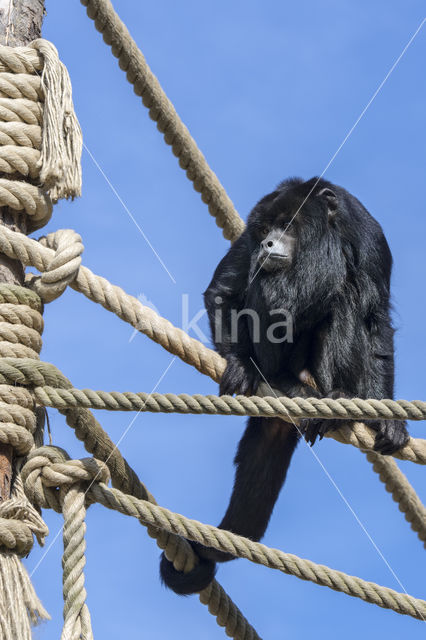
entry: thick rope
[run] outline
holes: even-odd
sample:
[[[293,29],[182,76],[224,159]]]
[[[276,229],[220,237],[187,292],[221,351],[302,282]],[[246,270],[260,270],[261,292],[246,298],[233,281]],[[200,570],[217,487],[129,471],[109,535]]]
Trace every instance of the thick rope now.
[[[86,543],[85,538],[86,494],[91,482],[98,481],[108,482],[110,477],[109,471],[105,464],[92,458],[88,458],[81,461],[81,465],[75,466],[71,469],[67,468],[68,474],[57,472],[53,479],[43,478],[46,486],[59,487],[59,499],[64,518],[63,536],[64,550],[62,562],[63,570],[64,624],[60,640],[93,640],[90,615],[86,602],[86,596],[84,572]],[[70,459],[63,450],[52,448],[46,448],[52,463],[59,462],[60,464]]]
[[[105,479],[105,462],[109,468],[110,457],[122,455],[110,440],[110,452],[104,463],[95,459],[71,460],[63,450],[56,447],[41,447],[30,455],[23,471],[26,492],[33,503],[45,508],[51,508],[58,512],[62,510],[61,498],[57,488],[80,482],[92,483]],[[200,601],[208,606],[210,613],[216,616],[218,625],[225,627],[228,636],[238,640],[259,640],[259,637],[238,608],[218,583],[214,580],[200,595]],[[168,558],[178,571],[191,571],[196,561],[196,556],[186,540],[154,525],[146,524],[149,536],[155,539],[159,547],[164,550]],[[90,415],[93,421],[90,428],[90,437],[103,434],[109,440],[102,428],[86,410],[81,410],[81,414]],[[155,500],[130,468],[128,467],[139,483],[140,487],[139,492],[145,494],[149,503],[156,504]],[[82,548],[80,543],[77,554],[80,568]],[[73,571],[71,557],[67,571]],[[87,437],[84,441],[86,448],[91,451],[87,445],[90,441]],[[130,484],[136,486],[135,478],[131,477]],[[83,593],[78,591],[80,603],[83,598]],[[104,443],[103,454],[107,454],[107,447]],[[90,499],[90,491],[86,496],[86,500]],[[113,483],[115,476],[111,472]],[[76,435],[81,439],[82,433]],[[81,539],[81,531],[77,534]],[[119,476],[121,482],[124,477]]]
[[[86,550],[85,535],[86,528],[85,519],[86,512],[85,501],[85,486],[77,483],[72,485],[66,490],[63,500],[64,525],[63,530],[64,551],[62,563],[63,571],[64,624],[60,640],[93,640],[93,636],[89,610],[86,604],[86,591],[84,585],[85,548]]]
[[[89,389],[64,389],[44,387],[36,390],[39,398],[43,398],[43,404],[57,408],[82,407],[118,411],[143,411],[167,413],[195,414],[278,417],[288,420],[306,418],[323,418],[343,421],[348,420],[393,419],[426,420],[426,402],[420,401],[362,399],[358,398],[350,399],[310,398],[278,396],[222,396],[194,394],[167,394],[139,392],[96,391]],[[38,365],[43,370],[43,362]]]
[[[229,197],[217,177],[208,165],[205,159],[188,130],[180,119],[174,107],[162,89],[157,79],[149,68],[143,55],[131,37],[126,27],[115,12],[109,0],[81,0],[83,5],[87,7],[87,15],[94,20],[96,29],[102,33],[104,41],[111,46],[112,53],[119,61],[120,68],[125,71],[129,82],[133,85],[135,93],[142,98],[143,103],[149,110],[150,117],[157,123],[157,127],[164,136],[165,142],[172,147],[173,154],[178,157],[180,166],[185,170],[196,191],[200,192],[203,202],[207,204],[210,214],[215,217],[217,225],[223,229],[223,236],[232,241],[236,240],[244,229],[244,223],[236,211]]]
[[[87,409],[71,409],[61,411],[65,414],[67,422],[75,431],[76,435],[84,444],[86,450],[104,462],[109,468],[114,486],[138,498],[146,499],[155,504],[155,499],[146,488],[98,422]],[[249,640],[258,638],[257,634],[235,604],[215,580],[200,596],[202,603],[207,605],[211,613],[216,616],[218,625],[225,627],[226,633],[237,640]],[[189,571],[193,568],[196,561],[196,556],[187,541],[166,531],[153,527],[148,527],[148,534],[155,539],[159,547],[164,550],[168,559],[172,562],[178,571]],[[65,384],[72,385],[56,368],[50,365],[51,375]],[[62,509],[58,498],[54,497],[49,506],[57,511]],[[11,388],[0,385],[0,400],[3,393]],[[26,466],[28,474],[29,462]],[[35,497],[29,496],[33,501]]]
[[[167,320],[158,315],[154,310],[141,304],[138,299],[125,293],[121,288],[116,286],[82,266],[77,270],[76,257],[81,249],[81,238],[74,232],[61,230],[43,237],[42,244],[4,227],[0,227],[0,251],[13,258],[20,260],[25,266],[33,266],[42,272],[52,272],[53,268],[60,251],[63,255],[68,247],[71,259],[58,274],[58,282],[53,281],[53,276],[48,280],[52,290],[44,301],[51,299],[52,292],[63,291],[63,281],[69,282],[71,287],[80,292],[93,301],[98,303],[159,344],[168,351],[180,358],[214,380],[219,381],[225,367],[225,361],[220,355],[205,346],[197,340],[189,337],[184,331],[175,327]],[[40,285],[41,277],[33,275],[28,278],[28,285],[34,288],[43,299],[45,291]],[[58,251],[47,247],[56,247]],[[67,241],[63,240],[66,235]]]
[[[426,620],[426,601],[392,590],[330,568],[266,546],[223,530],[188,519],[158,506],[126,496],[117,490],[108,488],[104,485],[98,484],[91,487],[91,497],[107,507],[138,518],[146,524],[158,526],[189,539],[251,561],[316,583],[364,600],[382,607],[422,620]]]
[[[10,498],[0,504],[0,588],[3,595],[0,599],[0,636],[7,640],[23,639],[28,640],[32,637],[30,625],[49,617],[35,593],[28,575],[18,558],[28,555],[33,545],[33,535],[42,546],[48,530],[40,515],[28,500],[23,490],[20,471],[23,460],[15,456],[25,456],[34,446],[34,435],[37,426],[35,401],[29,390],[22,387],[18,388],[13,385],[1,385],[0,398],[0,443],[12,446],[14,451],[12,489]],[[25,357],[28,361],[36,361],[39,357],[43,324],[41,313],[41,300],[35,293],[14,285],[0,285],[0,363],[5,355],[13,356],[15,361]]]
[[[8,207],[23,218],[22,227],[29,232],[41,227],[49,221],[52,213],[52,199],[56,201],[60,197],[72,197],[80,193],[81,179],[80,171],[81,135],[72,105],[70,84],[66,68],[60,63],[56,49],[48,41],[36,40],[28,47],[13,48],[0,46],[0,173],[0,207]],[[35,446],[33,434],[39,432],[37,420],[38,409],[28,389],[17,390],[13,382],[9,389],[2,386],[2,398],[0,402],[0,442],[11,446],[13,450],[12,462],[13,478],[11,497],[0,505],[0,587],[2,595],[0,602],[0,636],[6,640],[31,640],[30,623],[49,617],[36,596],[30,580],[18,557],[28,554],[33,544],[33,533],[41,544],[47,530],[40,516],[28,501],[23,491],[19,474],[22,461],[18,456],[24,456]],[[23,358],[30,362],[39,358],[43,325],[41,314],[41,300],[37,295],[20,287],[1,285],[0,290],[0,362],[3,357]]]
[[[34,40],[28,47],[15,47],[0,46],[0,146],[0,168],[4,173],[18,173],[23,177],[37,178],[54,202],[61,198],[72,198],[81,194],[81,166],[82,134],[73,109],[71,84],[66,68],[59,59],[57,50],[52,43],[42,39]],[[52,212],[50,199],[41,191],[40,196],[45,198],[45,210],[38,213],[38,218],[32,218],[32,229],[38,228],[46,223]],[[16,181],[12,185],[22,199],[31,185]]]
[[[426,548],[426,509],[413,488],[394,460],[380,455],[374,452],[370,451],[366,455],[368,461],[372,463],[374,471],[378,474],[380,479],[384,484],[387,491],[391,494],[394,501],[397,502],[400,510],[403,514]]]
[[[65,410],[70,407],[80,407],[100,409],[152,412],[222,415],[244,415],[288,418],[295,415],[288,410],[288,406],[304,407],[307,400],[303,398],[279,398],[250,396],[208,396],[183,394],[179,395],[172,394],[92,391],[71,388],[63,389],[44,386],[34,388],[34,394],[40,404]],[[356,423],[350,426],[342,426],[326,433],[324,437],[329,437],[345,444],[350,444],[361,449],[374,449],[375,431],[362,423]],[[30,381],[43,379],[46,371],[46,379],[54,377],[55,368],[47,363],[27,366],[20,361],[14,362],[7,358],[3,369],[0,361],[0,381],[6,379],[5,374],[12,379],[20,379]],[[392,456],[401,460],[408,460],[422,465],[426,464],[426,440],[410,438],[407,444]],[[404,403],[404,410],[410,405],[407,401],[386,401],[386,409],[393,402],[399,407],[400,402]],[[312,417],[312,412],[302,412],[302,417]],[[58,372],[56,380],[60,383],[63,375]],[[318,399],[309,399],[316,401],[310,406],[314,411]],[[342,419],[338,416],[327,414],[328,418]],[[340,400],[332,400],[339,405]],[[316,415],[323,418],[320,411]],[[379,402],[374,400],[374,407]]]
[[[110,489],[98,479],[91,484],[87,494],[89,499],[100,503],[107,507],[136,518],[144,524],[163,529],[197,542],[254,562],[336,590],[388,609],[422,620],[426,619],[426,601],[393,590],[346,574],[281,551],[270,548],[224,530],[189,519],[146,501],[140,500],[114,489]],[[71,484],[75,479],[76,467],[82,474],[85,462],[74,460],[52,465],[44,448],[40,451],[32,453],[23,472],[26,488],[38,506],[49,506],[57,499],[50,496],[55,487],[60,487],[64,484]]]
[[[40,403],[57,407],[64,411],[67,407],[91,406],[96,408],[123,409],[136,411],[169,412],[175,411],[180,413],[267,416],[290,417],[286,405],[306,408],[312,400],[309,410],[301,415],[323,417],[321,411],[314,413],[319,399],[256,397],[236,396],[198,396],[168,394],[126,393],[72,389],[69,380],[52,364],[25,358],[2,358],[0,362],[0,384],[19,384],[34,387],[34,392]],[[350,426],[342,426],[328,432],[326,436],[362,449],[374,449],[375,431],[360,422]],[[393,454],[396,458],[426,465],[426,440],[410,438],[405,446]],[[385,407],[387,411],[391,402],[397,406],[394,414],[398,415],[399,402],[403,402],[405,411],[410,404],[417,410],[419,404],[402,401],[385,401]],[[378,404],[383,401],[371,400],[361,400],[362,403],[371,404],[377,409]],[[325,399],[325,403],[328,407],[326,414],[328,418],[336,417],[329,411],[329,399]],[[331,400],[338,408],[342,400]],[[337,419],[342,419],[337,410]],[[345,399],[345,403],[353,402]]]

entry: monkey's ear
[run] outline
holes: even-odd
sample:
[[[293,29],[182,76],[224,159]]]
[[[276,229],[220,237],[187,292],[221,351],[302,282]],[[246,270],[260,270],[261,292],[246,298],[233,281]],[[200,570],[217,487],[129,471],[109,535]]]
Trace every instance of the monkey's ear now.
[[[338,200],[336,195],[331,189],[327,188],[323,188],[318,192],[317,196],[321,198],[326,201],[328,212],[328,216],[331,220],[335,215],[337,211],[338,204]]]

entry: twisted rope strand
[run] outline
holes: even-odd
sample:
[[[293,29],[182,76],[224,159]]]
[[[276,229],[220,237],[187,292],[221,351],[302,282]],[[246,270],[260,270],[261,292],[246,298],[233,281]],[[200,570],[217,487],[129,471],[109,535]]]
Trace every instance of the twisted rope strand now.
[[[64,451],[54,447],[43,447],[29,454],[28,461],[22,471],[26,489],[33,501],[41,507],[52,506],[57,509],[58,496],[65,493],[69,487],[77,482],[90,482],[86,497],[87,503],[98,502],[111,509],[136,518],[153,532],[160,529],[182,537],[254,562],[299,577],[395,611],[422,620],[426,617],[426,601],[414,597],[361,579],[279,550],[271,548],[224,530],[192,520],[147,501],[125,494],[119,490],[108,488],[105,482],[106,465],[94,459],[70,460]],[[210,595],[217,590],[216,584],[211,586]],[[204,589],[203,598],[208,595]],[[81,530],[77,536],[80,541]]]
[[[236,240],[244,229],[244,223],[236,211],[232,202],[215,174],[210,168],[187,128],[180,119],[173,105],[167,97],[148,65],[143,55],[130,35],[126,27],[115,12],[109,0],[81,0],[87,11],[88,16],[94,21],[96,29],[102,33],[104,41],[110,46],[113,54],[119,61],[120,68],[125,71],[128,81],[133,85],[135,93],[142,98],[143,103],[149,110],[150,117],[157,123],[157,127],[164,137],[165,142],[172,147],[172,151],[179,160],[179,164],[186,172],[187,177],[193,184],[195,190],[201,193],[202,201],[208,205],[209,212],[215,217],[217,225],[222,228],[224,237],[232,241]]]
[[[156,504],[155,500],[122,456],[120,452],[99,424],[88,410],[72,410],[66,413],[67,423],[75,429],[77,437],[84,442],[86,449],[103,457],[104,462],[95,459],[71,460],[65,452],[57,447],[40,447],[31,453],[22,471],[26,492],[33,503],[45,508],[52,508],[60,513],[62,507],[55,486],[67,487],[77,481],[105,481],[105,465],[110,470],[113,483],[119,484],[150,502]],[[209,587],[200,594],[200,600],[209,607],[209,611],[216,616],[219,625],[224,626],[227,634],[236,640],[260,640],[257,634],[235,604],[215,580]],[[148,533],[166,553],[168,558],[178,571],[191,571],[196,561],[195,555],[187,540],[155,526],[147,524]],[[85,595],[80,588],[78,601],[83,602]],[[80,587],[85,588],[80,579]],[[90,500],[90,493],[85,496]],[[67,592],[71,600],[71,592]]]
[[[394,460],[380,455],[370,450],[366,455],[369,462],[372,463],[373,470],[378,474],[380,479],[384,484],[387,491],[391,494],[394,501],[398,503],[399,509],[405,516],[405,518],[410,524],[412,529],[416,532],[426,548],[426,509],[413,488]]]
[[[92,485],[89,492],[91,498],[110,508],[139,519],[145,524],[153,525],[197,542],[251,561],[318,584],[377,605],[422,620],[426,619],[426,601],[414,597],[361,579],[279,550],[269,548],[264,545],[223,530],[188,519],[181,515],[124,494],[118,490],[109,488],[103,483]]]
[[[426,402],[421,401],[362,399],[358,398],[346,399],[259,396],[219,396],[215,395],[132,392],[107,391],[75,388],[63,389],[46,386],[34,389],[44,405],[59,408],[80,407],[118,411],[142,411],[167,413],[195,414],[278,417],[288,420],[306,418],[322,418],[339,420],[406,419],[419,421],[426,420]],[[40,363],[40,371],[46,366],[46,375],[50,366],[46,363]],[[18,361],[17,368],[22,365]]]
[[[90,613],[86,603],[86,590],[84,586],[85,579],[84,574],[86,544],[85,539],[86,526],[85,521],[86,512],[85,503],[85,486],[81,483],[77,483],[68,487],[64,493],[62,509],[64,518],[63,534],[64,550],[62,562],[63,570],[64,624],[60,640],[94,640],[91,626]]]
[[[173,394],[118,392],[110,392],[71,388],[63,389],[44,386],[33,389],[35,396],[40,404],[65,410],[70,407],[80,407],[100,409],[167,413],[224,415],[280,417],[284,418],[321,417],[344,419],[340,412],[342,402],[345,412],[349,403],[357,401],[324,399],[326,410],[323,414],[319,399],[292,398],[282,397],[278,398],[251,396],[228,396]],[[350,426],[344,425],[326,433],[325,436],[361,449],[373,450],[375,431],[360,422]],[[362,407],[366,404],[369,410],[380,412],[382,402],[384,411],[393,410],[399,417],[401,405],[404,412],[415,414],[417,420],[426,418],[420,417],[421,405],[426,404],[421,402],[362,400]],[[407,444],[392,455],[396,458],[411,461],[422,465],[426,464],[426,440],[410,438]],[[0,382],[3,375],[0,362]],[[7,359],[8,367],[11,359]]]
[[[83,294],[91,300],[98,303],[159,344],[168,351],[180,358],[214,380],[219,381],[225,368],[225,360],[218,354],[205,346],[197,340],[190,337],[182,330],[173,326],[169,321],[163,318],[150,308],[141,304],[138,299],[125,293],[120,287],[113,285],[105,279],[92,273],[88,268],[82,266],[76,271],[72,261],[69,276],[70,286]],[[74,233],[74,241],[69,230],[62,230],[43,238],[44,246],[34,240],[1,226],[0,231],[0,251],[11,257],[20,260],[25,266],[32,266],[43,272],[49,271],[57,255],[56,251],[48,247],[61,247],[63,251],[67,243],[63,242],[65,233],[69,243],[82,241],[78,235]],[[40,286],[41,277],[31,275],[26,283],[33,288],[44,298],[44,291]]]

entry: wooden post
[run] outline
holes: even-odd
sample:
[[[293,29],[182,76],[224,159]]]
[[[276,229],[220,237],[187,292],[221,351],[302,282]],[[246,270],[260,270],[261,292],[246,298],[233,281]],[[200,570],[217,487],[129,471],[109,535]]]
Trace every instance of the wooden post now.
[[[0,0],[0,44],[11,46],[24,46],[31,41],[40,37],[43,18],[45,13],[44,0]],[[0,444],[0,503],[10,497],[10,493],[12,473],[12,460],[13,450],[10,445]],[[24,269],[21,263],[0,253],[0,283],[23,285],[24,279]],[[15,211],[7,207],[0,207],[0,223],[15,231],[27,233],[25,218]]]

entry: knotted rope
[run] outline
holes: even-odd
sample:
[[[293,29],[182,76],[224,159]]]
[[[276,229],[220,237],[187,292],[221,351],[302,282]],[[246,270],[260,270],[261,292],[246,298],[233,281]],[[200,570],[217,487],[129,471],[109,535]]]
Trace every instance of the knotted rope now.
[[[316,583],[395,611],[401,614],[424,620],[426,616],[426,602],[416,598],[332,569],[252,541],[224,530],[197,522],[146,501],[137,499],[118,490],[108,488],[98,473],[92,480],[87,490],[87,499],[97,501],[107,507],[139,519],[143,524],[167,531],[249,560]],[[32,453],[23,471],[26,489],[34,502],[39,505],[58,508],[60,487],[64,484],[70,485],[85,474],[85,461],[58,462],[57,453],[50,454],[46,451],[51,447],[45,447]]]
[[[85,545],[84,540],[84,504],[90,504],[93,499],[91,490],[95,484],[107,482],[109,473],[104,463],[94,459],[70,460],[66,452],[56,447],[41,447],[31,453],[22,472],[27,494],[33,503],[45,508],[51,508],[58,512],[65,508],[64,517],[68,517],[67,536],[64,530],[64,597],[65,601],[64,614],[65,621],[64,630],[83,628],[83,619],[78,622],[78,617],[83,609],[86,595],[83,574]],[[236,640],[260,640],[258,635],[219,584],[215,580],[200,595],[201,602],[209,607],[209,611],[217,617],[218,624],[225,627],[227,634]],[[188,571],[192,569],[196,560],[194,553],[187,541],[169,531],[148,523],[147,528],[149,535],[156,539],[158,545],[165,553],[179,571]],[[63,500],[62,493],[68,494],[76,484],[84,482],[84,486],[72,491],[71,495]],[[71,635],[62,635],[61,640],[78,640],[80,636]],[[149,504],[156,504],[154,498],[145,490]],[[87,622],[89,613],[84,612],[83,617]]]
[[[33,453],[25,467],[24,478],[33,503],[45,508],[52,508],[63,513],[64,520],[63,535],[64,550],[62,563],[63,569],[64,621],[61,640],[93,640],[89,610],[87,606],[84,573],[86,544],[85,539],[86,526],[85,521],[88,489],[94,481],[107,483],[109,479],[109,471],[105,464],[92,458],[71,461],[64,450],[53,447],[42,447]]]
[[[53,45],[40,38],[26,47],[11,48],[0,45],[0,173],[0,207],[10,207],[22,221],[21,227],[30,232],[48,223],[52,213],[52,202],[62,197],[72,198],[81,192],[80,158],[82,141],[80,129],[73,109],[69,76]],[[34,437],[39,426],[37,419],[38,410],[31,391],[10,382],[0,386],[0,442],[13,447],[12,464],[13,472],[11,498],[0,505],[0,590],[3,595],[0,601],[0,632],[4,640],[31,640],[30,624],[48,616],[35,594],[28,576],[18,557],[29,553],[33,543],[33,533],[42,545],[47,529],[40,516],[23,493],[20,475],[22,460],[34,446]],[[42,302],[36,293],[18,286],[0,284],[0,362],[9,357],[33,362],[39,359],[43,322],[41,314]],[[50,277],[47,273],[39,288],[49,296]]]
[[[22,459],[34,446],[34,435],[37,425],[34,398],[30,391],[23,387],[17,387],[13,384],[0,384],[0,442],[12,446],[16,456],[14,463],[14,475],[10,499],[0,504],[0,588],[4,596],[0,601],[0,611],[2,638],[10,640],[31,638],[30,622],[35,624],[41,619],[49,617],[36,595],[26,572],[18,557],[27,556],[33,545],[33,534],[41,545],[49,531],[39,514],[25,496],[20,475]],[[0,284],[0,356],[13,355],[14,362],[22,358],[32,362],[36,361],[39,357],[43,324],[40,299],[35,293],[18,286]]]

